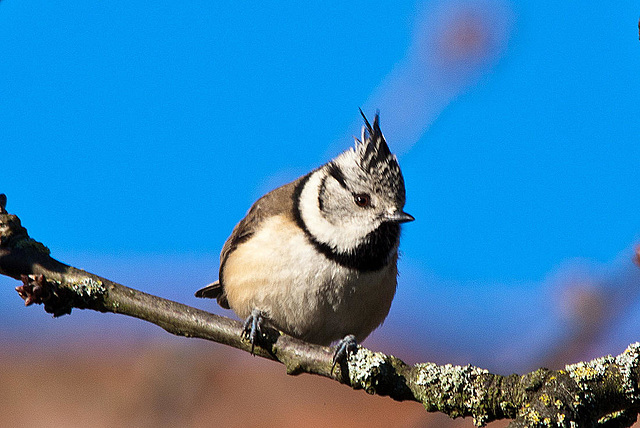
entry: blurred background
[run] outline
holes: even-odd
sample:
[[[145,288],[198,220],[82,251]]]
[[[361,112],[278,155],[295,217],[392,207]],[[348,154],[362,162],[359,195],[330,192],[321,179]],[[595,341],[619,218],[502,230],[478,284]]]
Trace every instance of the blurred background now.
[[[403,228],[398,292],[387,321],[364,344],[408,361],[478,365],[504,375],[622,352],[629,343],[640,340],[640,269],[631,262],[635,245],[640,243],[640,83],[640,50],[637,1],[588,6],[577,1],[551,2],[492,0],[411,1],[407,2],[354,1],[333,5],[302,6],[296,2],[270,3],[137,1],[67,2],[3,0],[0,4],[0,192],[8,194],[8,212],[18,214],[31,236],[49,246],[55,258],[135,288],[229,316],[213,302],[194,299],[193,291],[217,278],[218,254],[231,229],[260,195],[303,174],[351,146],[361,126],[358,106],[371,118],[379,108],[383,132],[400,161],[407,186],[407,211],[417,219]],[[314,376],[287,377],[281,366],[220,345],[170,336],[156,326],[119,316],[78,310],[56,320],[37,306],[23,307],[12,279],[0,277],[0,425],[20,427],[204,426],[318,426],[471,427],[473,422],[426,414],[419,404],[374,397]]]

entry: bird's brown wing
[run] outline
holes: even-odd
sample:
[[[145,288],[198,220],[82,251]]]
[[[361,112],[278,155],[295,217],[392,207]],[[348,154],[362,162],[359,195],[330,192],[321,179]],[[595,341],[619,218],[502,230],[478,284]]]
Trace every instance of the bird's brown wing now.
[[[219,280],[206,286],[195,293],[195,297],[212,298],[216,298],[220,306],[228,309],[229,305],[224,290],[224,267],[227,260],[236,248],[252,236],[264,220],[276,215],[280,215],[293,216],[293,195],[296,187],[303,177],[284,185],[268,193],[255,202],[246,215],[235,227],[223,247],[221,252],[220,261]]]
[[[216,281],[196,291],[195,294],[196,297],[205,298],[217,298],[222,292],[222,287],[219,281]]]

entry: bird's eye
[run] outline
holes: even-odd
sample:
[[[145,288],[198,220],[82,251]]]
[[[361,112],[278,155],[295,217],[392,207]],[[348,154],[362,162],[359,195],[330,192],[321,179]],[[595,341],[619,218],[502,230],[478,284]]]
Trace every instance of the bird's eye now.
[[[370,197],[368,194],[355,194],[354,197],[354,202],[360,207],[367,207],[369,206],[371,202]]]

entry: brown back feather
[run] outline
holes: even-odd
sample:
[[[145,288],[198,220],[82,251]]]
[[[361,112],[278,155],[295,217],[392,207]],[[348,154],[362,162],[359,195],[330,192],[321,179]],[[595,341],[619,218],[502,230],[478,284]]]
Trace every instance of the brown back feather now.
[[[226,262],[235,249],[253,235],[264,220],[273,216],[282,215],[290,217],[293,222],[293,195],[296,187],[303,177],[294,181],[284,185],[268,193],[255,202],[249,210],[247,214],[234,228],[230,236],[225,243],[222,249],[220,259],[219,280],[197,291],[195,296],[199,297],[216,298],[220,306],[229,309],[229,304],[224,291],[224,269]]]

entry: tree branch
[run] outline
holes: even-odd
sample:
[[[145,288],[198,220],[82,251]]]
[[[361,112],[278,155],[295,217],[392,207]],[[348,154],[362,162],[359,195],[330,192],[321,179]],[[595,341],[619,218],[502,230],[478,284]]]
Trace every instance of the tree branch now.
[[[429,412],[443,412],[451,417],[472,416],[478,426],[499,419],[513,419],[511,427],[569,427],[573,426],[626,427],[634,423],[640,408],[640,343],[631,344],[624,353],[568,366],[563,370],[542,369],[523,375],[500,376],[470,365],[464,367],[423,363],[410,366],[393,356],[374,352],[362,347],[341,367],[332,368],[332,352],[330,348],[307,343],[277,331],[269,331],[263,339],[270,345],[255,348],[255,354],[284,364],[288,374],[310,373],[326,377],[373,394],[388,396],[396,400],[412,400],[422,403]],[[30,237],[17,216],[9,214],[5,211],[6,195],[0,196],[0,273],[23,282],[16,289],[27,305],[41,302],[46,311],[58,316],[71,313],[72,308],[118,313],[151,322],[176,335],[206,339],[250,352],[252,346],[241,337],[242,327],[240,322],[129,288],[88,272],[64,264],[50,257],[48,248]]]

